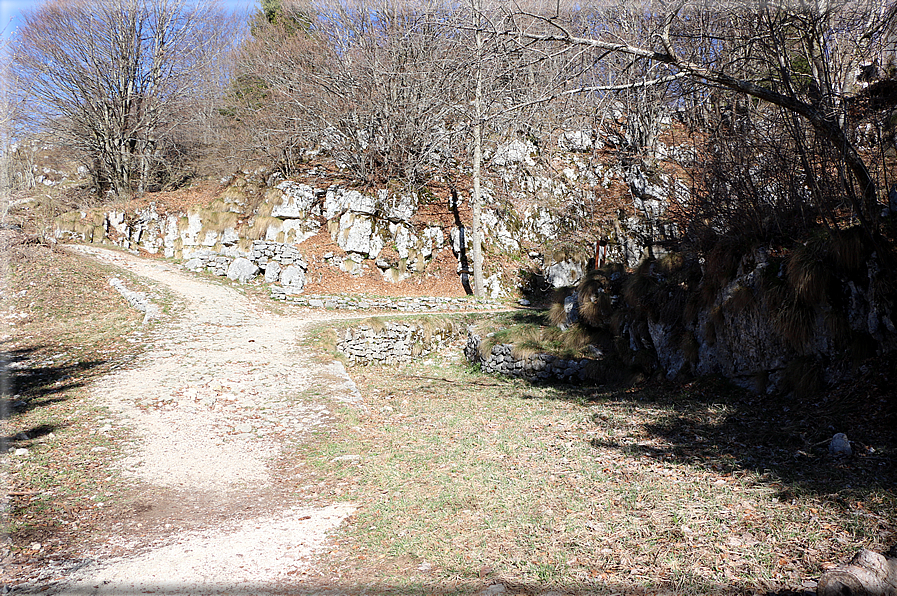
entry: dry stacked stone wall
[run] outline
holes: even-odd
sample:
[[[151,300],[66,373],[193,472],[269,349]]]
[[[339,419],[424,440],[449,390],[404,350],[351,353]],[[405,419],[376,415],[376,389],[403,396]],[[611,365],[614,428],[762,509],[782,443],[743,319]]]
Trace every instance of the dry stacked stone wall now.
[[[535,354],[524,357],[515,357],[512,344],[494,344],[486,357],[481,354],[480,346],[483,340],[479,335],[469,334],[464,351],[466,357],[472,364],[479,364],[484,372],[523,378],[530,381],[557,380],[568,382],[578,382],[595,380],[599,361],[587,358],[575,359],[567,359],[544,353]]]
[[[454,325],[446,325],[433,329],[415,323],[393,322],[386,322],[381,324],[364,324],[340,332],[336,347],[338,351],[345,355],[350,364],[382,364],[386,365],[409,362],[414,358],[427,355],[463,337],[466,331]]]
[[[396,298],[382,297],[378,298],[352,295],[288,295],[276,286],[271,286],[271,298],[283,300],[302,306],[348,310],[391,310],[403,312],[495,310],[505,308],[500,302],[488,300],[477,300],[472,298],[428,297],[410,297]]]

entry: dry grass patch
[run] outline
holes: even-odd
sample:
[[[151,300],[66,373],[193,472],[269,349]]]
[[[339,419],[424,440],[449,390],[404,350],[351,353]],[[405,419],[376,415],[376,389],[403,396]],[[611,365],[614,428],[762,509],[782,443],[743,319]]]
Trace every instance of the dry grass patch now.
[[[333,554],[332,563],[347,579],[427,592],[471,592],[498,581],[520,594],[554,589],[572,592],[743,594],[795,589],[862,547],[884,550],[897,538],[894,493],[886,476],[875,482],[877,462],[859,457],[849,462],[831,460],[823,447],[805,447],[801,431],[727,386],[708,382],[685,389],[591,391],[568,387],[536,387],[519,380],[495,380],[457,364],[382,369],[368,368],[353,374],[365,398],[366,411],[347,413],[346,426],[336,441],[318,445],[308,457],[320,470],[356,482],[361,505],[348,537]],[[337,457],[352,454],[361,460],[347,465]]]
[[[603,336],[599,330],[587,328],[577,325],[563,331],[554,325],[552,311],[533,311],[527,310],[498,313],[480,320],[473,330],[483,338],[479,348],[482,356],[486,357],[495,345],[504,344],[512,344],[515,357],[522,358],[541,353],[551,354],[561,358],[573,359],[595,357],[590,347],[601,342]]]
[[[0,314],[3,326],[2,350],[6,366],[2,400],[3,409],[2,432],[6,463],[7,530],[13,542],[1,553],[8,582],[12,582],[22,570],[80,547],[103,517],[103,505],[123,482],[111,465],[127,432],[117,427],[100,430],[113,420],[89,401],[84,386],[91,380],[125,365],[142,350],[148,330],[140,324],[144,315],[128,307],[126,300],[107,284],[111,276],[125,277],[121,272],[87,259],[45,246],[15,231],[0,232],[6,259]],[[131,288],[144,290],[132,279],[127,282]]]

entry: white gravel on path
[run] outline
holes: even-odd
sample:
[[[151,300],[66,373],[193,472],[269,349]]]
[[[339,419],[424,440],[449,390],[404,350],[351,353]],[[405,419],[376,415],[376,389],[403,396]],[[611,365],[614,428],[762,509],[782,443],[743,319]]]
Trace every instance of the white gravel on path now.
[[[328,411],[323,399],[354,401],[361,397],[341,366],[318,367],[295,343],[313,315],[284,317],[257,308],[238,292],[223,285],[207,282],[166,262],[146,260],[125,253],[82,245],[74,249],[166,286],[182,303],[182,312],[153,332],[152,345],[135,365],[106,377],[90,388],[97,401],[117,414],[113,424],[126,426],[140,439],[137,447],[121,463],[125,473],[149,485],[210,495],[206,506],[209,519],[217,520],[204,529],[169,536],[128,556],[113,558],[102,552],[94,553],[96,562],[78,571],[67,583],[48,593],[75,594],[128,594],[144,592],[190,594],[251,593],[258,586],[277,584],[302,573],[311,564],[312,556],[326,545],[328,535],[356,509],[350,502],[319,508],[305,508],[286,497],[278,501],[278,509],[257,517],[236,516],[222,521],[213,496],[274,489],[269,463],[280,451],[280,440],[300,441],[308,432],[328,424]],[[293,399],[296,394],[310,387],[327,396],[318,402]]]

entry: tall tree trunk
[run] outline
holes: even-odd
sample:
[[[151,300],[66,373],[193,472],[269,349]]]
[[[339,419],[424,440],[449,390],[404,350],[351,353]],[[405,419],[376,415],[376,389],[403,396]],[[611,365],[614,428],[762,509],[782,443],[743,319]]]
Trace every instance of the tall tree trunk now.
[[[481,191],[482,139],[483,109],[482,72],[482,62],[484,41],[481,26],[481,0],[473,0],[474,15],[476,20],[476,83],[474,103],[475,117],[473,132],[474,151],[472,176],[473,180],[473,190],[471,199],[472,215],[472,222],[471,229],[473,248],[473,255],[474,295],[478,298],[484,298],[484,292],[481,220],[482,199]]]

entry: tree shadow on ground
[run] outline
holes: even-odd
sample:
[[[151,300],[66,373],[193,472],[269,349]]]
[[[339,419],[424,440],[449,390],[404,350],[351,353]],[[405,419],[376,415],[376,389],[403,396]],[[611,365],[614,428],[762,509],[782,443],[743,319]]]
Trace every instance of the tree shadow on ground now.
[[[750,471],[779,491],[779,499],[788,500],[805,495],[826,496],[845,504],[852,498],[864,498],[879,491],[897,492],[897,374],[889,361],[877,369],[875,383],[863,383],[865,390],[857,391],[858,384],[832,389],[829,393],[800,400],[792,396],[754,395],[720,378],[704,378],[682,386],[660,381],[639,388],[589,388],[556,385],[549,392],[558,398],[579,400],[625,410],[632,420],[639,420],[632,434],[640,434],[646,440],[591,439],[592,446],[650,458],[701,467],[723,473]],[[845,432],[852,443],[853,454],[848,457],[831,455],[829,445],[834,433]],[[615,423],[595,416],[596,428]]]
[[[90,372],[107,363],[106,359],[54,364],[53,360],[59,359],[45,356],[50,352],[43,346],[32,346],[27,348],[23,348],[0,352],[0,376],[3,380],[0,390],[0,418],[8,419],[42,407],[68,399],[70,391],[84,386],[90,376]]]
[[[4,452],[10,448],[29,447],[36,441],[58,430],[61,426],[46,424],[40,424],[33,427],[10,435],[0,436],[0,451]]]

